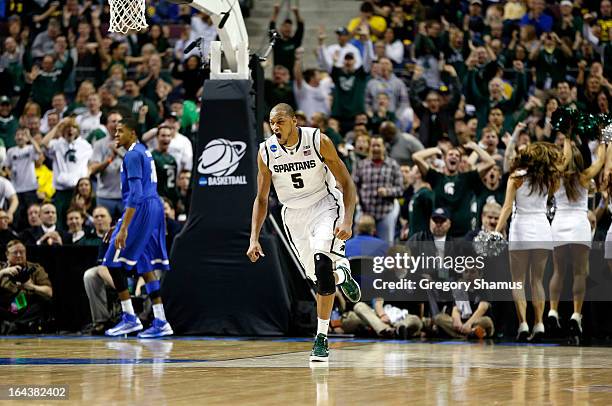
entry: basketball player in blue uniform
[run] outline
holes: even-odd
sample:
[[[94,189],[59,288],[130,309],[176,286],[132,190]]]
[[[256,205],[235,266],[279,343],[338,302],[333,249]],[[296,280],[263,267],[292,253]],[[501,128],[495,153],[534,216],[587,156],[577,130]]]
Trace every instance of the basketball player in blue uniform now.
[[[349,262],[344,256],[345,240],[351,237],[354,210],[356,201],[356,188],[344,164],[340,159],[331,140],[316,128],[298,127],[294,111],[289,105],[281,103],[275,106],[270,113],[270,124],[274,134],[261,144],[258,156],[258,192],[253,208],[250,244],[247,255],[253,263],[264,255],[258,240],[261,228],[267,215],[268,197],[271,184],[275,187],[279,200],[283,203],[282,215],[286,233],[292,249],[311,280],[316,281],[318,326],[310,361],[327,362],[329,357],[327,334],[337,284],[349,300],[356,302],[360,301],[361,293],[359,286],[351,276]],[[342,191],[336,188],[337,181]]]
[[[166,320],[160,293],[160,283],[154,271],[165,271],[169,269],[165,240],[165,222],[163,205],[157,193],[157,183],[155,165],[151,154],[143,144],[139,143],[135,132],[136,124],[133,120],[124,118],[117,128],[115,139],[117,146],[127,149],[120,172],[123,204],[126,209],[122,217],[118,222],[112,235],[103,263],[109,270],[118,293],[122,308],[122,319],[116,326],[106,331],[106,336],[118,336],[142,330],[143,326],[134,312],[127,286],[127,272],[134,269],[145,279],[147,292],[153,303],[154,320],[150,328],[138,334],[138,338],[154,338],[173,334],[172,328]]]

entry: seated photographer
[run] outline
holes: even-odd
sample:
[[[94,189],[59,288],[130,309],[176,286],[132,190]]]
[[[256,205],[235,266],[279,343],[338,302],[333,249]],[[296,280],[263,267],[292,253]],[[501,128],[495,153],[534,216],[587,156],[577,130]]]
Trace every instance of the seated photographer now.
[[[380,296],[375,298],[371,307],[363,302],[356,303],[353,309],[357,316],[380,337],[407,339],[420,335],[423,324],[421,318],[423,297],[410,290],[387,287],[378,291]],[[385,267],[382,273],[376,274],[376,278],[387,283],[397,283],[404,279],[413,280],[415,275],[410,274],[408,269],[395,264],[391,267]],[[410,250],[405,245],[395,245],[387,250],[386,256],[393,258],[397,256],[411,256]]]
[[[486,300],[487,294],[486,290],[478,290],[472,287],[467,291],[454,291],[453,295],[455,299],[453,305],[447,307],[447,311],[437,314],[434,318],[434,322],[437,327],[453,338],[489,338],[493,337],[495,330],[492,315],[492,308],[491,303]],[[460,280],[467,281],[473,281],[481,276],[481,271],[474,267],[463,272]]]
[[[27,262],[26,249],[25,245],[18,240],[12,240],[7,245],[6,252],[7,262],[0,263],[0,318],[7,320],[1,324],[3,334],[26,333],[38,333],[46,331],[50,319],[52,291],[51,283],[47,274],[40,264]]]

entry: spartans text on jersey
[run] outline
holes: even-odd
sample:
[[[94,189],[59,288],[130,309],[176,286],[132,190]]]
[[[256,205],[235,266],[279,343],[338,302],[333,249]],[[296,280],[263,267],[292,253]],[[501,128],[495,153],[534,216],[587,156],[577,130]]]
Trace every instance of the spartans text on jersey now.
[[[273,169],[275,173],[291,172],[298,171],[315,168],[316,164],[315,160],[311,160],[303,162],[297,162],[289,163],[285,164],[273,165]]]

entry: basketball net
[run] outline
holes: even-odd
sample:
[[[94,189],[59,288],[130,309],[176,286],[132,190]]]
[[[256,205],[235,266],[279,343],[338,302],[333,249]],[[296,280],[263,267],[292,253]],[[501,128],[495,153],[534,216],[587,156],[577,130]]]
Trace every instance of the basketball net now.
[[[124,35],[130,32],[140,31],[148,27],[145,16],[145,0],[109,0],[110,8],[110,20],[109,31],[124,34]]]

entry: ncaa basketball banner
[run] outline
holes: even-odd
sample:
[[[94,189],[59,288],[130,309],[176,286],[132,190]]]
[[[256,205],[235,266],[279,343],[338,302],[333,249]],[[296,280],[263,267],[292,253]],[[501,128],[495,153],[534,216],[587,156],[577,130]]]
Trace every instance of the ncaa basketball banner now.
[[[264,226],[260,240],[267,257],[255,264],[250,263],[246,255],[249,243],[252,205],[256,195],[257,158],[258,144],[256,133],[250,81],[209,80],[205,82],[196,154],[197,160],[194,164],[192,197],[188,222],[175,240],[170,257],[171,272],[167,272],[162,283],[162,292],[167,314],[175,331],[182,334],[253,335],[282,335],[288,331],[290,305],[284,278],[282,274],[275,240]]]
[[[238,168],[240,161],[244,156],[246,152],[247,144],[242,141],[232,141],[222,138],[218,138],[208,142],[205,146],[198,160],[197,171],[201,176],[197,180],[199,186],[245,185],[247,183],[245,175],[237,175],[231,176]]]

